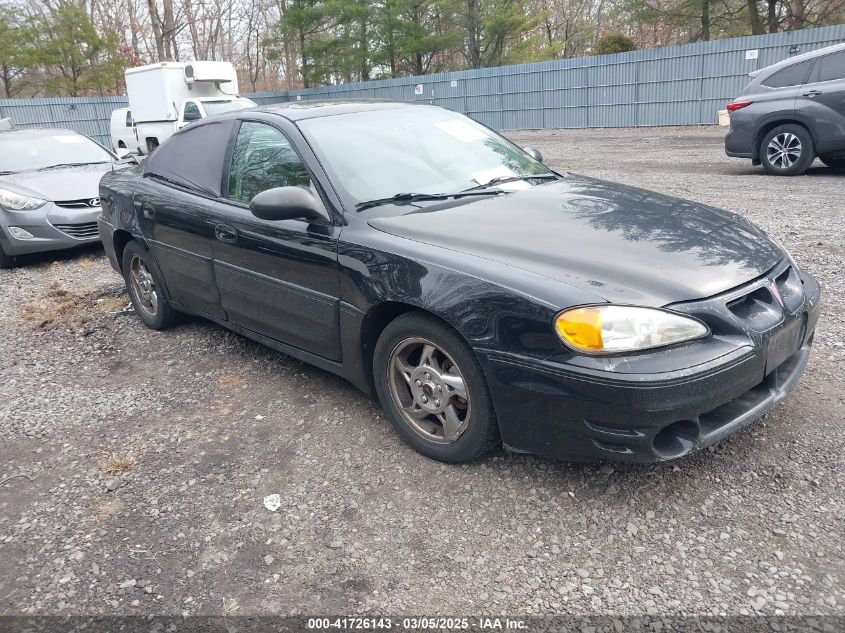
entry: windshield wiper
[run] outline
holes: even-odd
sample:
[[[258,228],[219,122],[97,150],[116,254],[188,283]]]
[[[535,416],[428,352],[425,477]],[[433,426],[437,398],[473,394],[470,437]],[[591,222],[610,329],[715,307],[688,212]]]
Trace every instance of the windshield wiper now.
[[[374,207],[389,204],[398,204],[410,202],[425,201],[433,201],[474,196],[482,196],[499,195],[506,192],[500,191],[471,191],[470,190],[452,193],[400,193],[390,197],[363,202],[356,205],[356,210],[360,211]]]
[[[57,164],[44,167],[38,169],[35,171],[42,171],[54,169],[58,168],[73,167],[100,164],[104,164],[111,161],[96,161],[92,162],[88,162],[66,163]]]
[[[537,179],[541,180],[556,179],[560,176],[550,172],[548,173],[534,175],[512,176],[502,176],[496,177],[485,183],[464,190],[464,192],[470,192],[501,184],[512,182]]]
[[[0,176],[10,175],[16,173],[16,172],[9,170],[2,170],[4,171],[0,171]]]

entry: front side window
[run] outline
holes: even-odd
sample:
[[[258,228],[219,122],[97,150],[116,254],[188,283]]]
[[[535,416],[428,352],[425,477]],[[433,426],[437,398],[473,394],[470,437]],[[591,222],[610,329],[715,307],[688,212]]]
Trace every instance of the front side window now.
[[[302,120],[298,124],[335,182],[357,203],[389,197],[399,193],[417,193],[432,194],[461,191],[486,184],[495,179],[535,176],[548,173],[548,169],[509,141],[465,116],[440,108],[413,107],[364,111],[334,116],[319,117]],[[513,188],[529,186],[523,183],[513,183]]]
[[[232,153],[228,181],[228,198],[248,205],[253,197],[263,191],[274,188],[288,186],[308,187],[310,183],[309,173],[289,141],[279,130],[266,124],[254,122],[243,122],[240,127]]]
[[[801,85],[805,83],[812,68],[814,60],[812,59],[789,66],[776,72],[763,81],[762,85],[772,88],[788,87]]]
[[[825,56],[819,59],[818,63],[820,64],[818,82],[829,81],[845,78],[845,51],[840,52]]]
[[[198,120],[202,117],[198,107],[196,103],[192,101],[188,101],[185,105],[183,117],[183,120],[187,121],[191,121]]]

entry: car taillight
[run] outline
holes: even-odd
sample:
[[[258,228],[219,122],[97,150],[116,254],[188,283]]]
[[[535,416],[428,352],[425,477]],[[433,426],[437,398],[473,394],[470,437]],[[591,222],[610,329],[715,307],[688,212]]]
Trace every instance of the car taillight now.
[[[744,108],[752,104],[753,101],[748,100],[746,101],[740,101],[734,102],[727,104],[727,109],[730,113],[740,109]]]

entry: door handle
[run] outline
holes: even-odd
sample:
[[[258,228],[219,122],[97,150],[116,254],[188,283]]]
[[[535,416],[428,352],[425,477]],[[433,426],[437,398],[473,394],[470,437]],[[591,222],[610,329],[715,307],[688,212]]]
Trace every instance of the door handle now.
[[[801,96],[809,97],[811,98],[822,94],[822,91],[816,90],[812,90],[802,94],[804,95]]]
[[[237,241],[237,231],[233,227],[222,224],[215,224],[215,235],[218,240],[231,243]]]

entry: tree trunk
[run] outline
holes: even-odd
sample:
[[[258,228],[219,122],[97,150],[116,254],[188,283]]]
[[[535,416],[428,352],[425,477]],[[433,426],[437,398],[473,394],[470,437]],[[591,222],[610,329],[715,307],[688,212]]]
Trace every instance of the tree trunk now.
[[[155,41],[157,54],[157,61],[161,62],[166,61],[165,49],[164,44],[164,39],[162,31],[162,23],[157,9],[156,0],[147,0],[150,19]]]
[[[768,8],[768,29],[769,33],[774,33],[779,31],[779,25],[777,11],[777,6],[778,0],[767,0]]]
[[[301,62],[301,73],[304,88],[309,88],[309,74],[310,72],[305,50],[306,43],[305,42],[305,31],[300,27],[299,32],[299,50]]]
[[[764,34],[764,31],[757,4],[757,0],[747,0],[746,4],[748,9],[752,33],[754,35]]]
[[[176,40],[176,29],[173,8],[173,0],[164,0],[163,4],[164,10],[164,18],[163,35],[165,42],[165,48],[169,58],[175,61],[179,60],[178,50]]]
[[[710,0],[702,0],[701,19],[701,39],[704,41],[710,41]]]
[[[804,0],[792,0],[791,4],[792,22],[792,29],[796,30],[804,28],[806,19]]]

